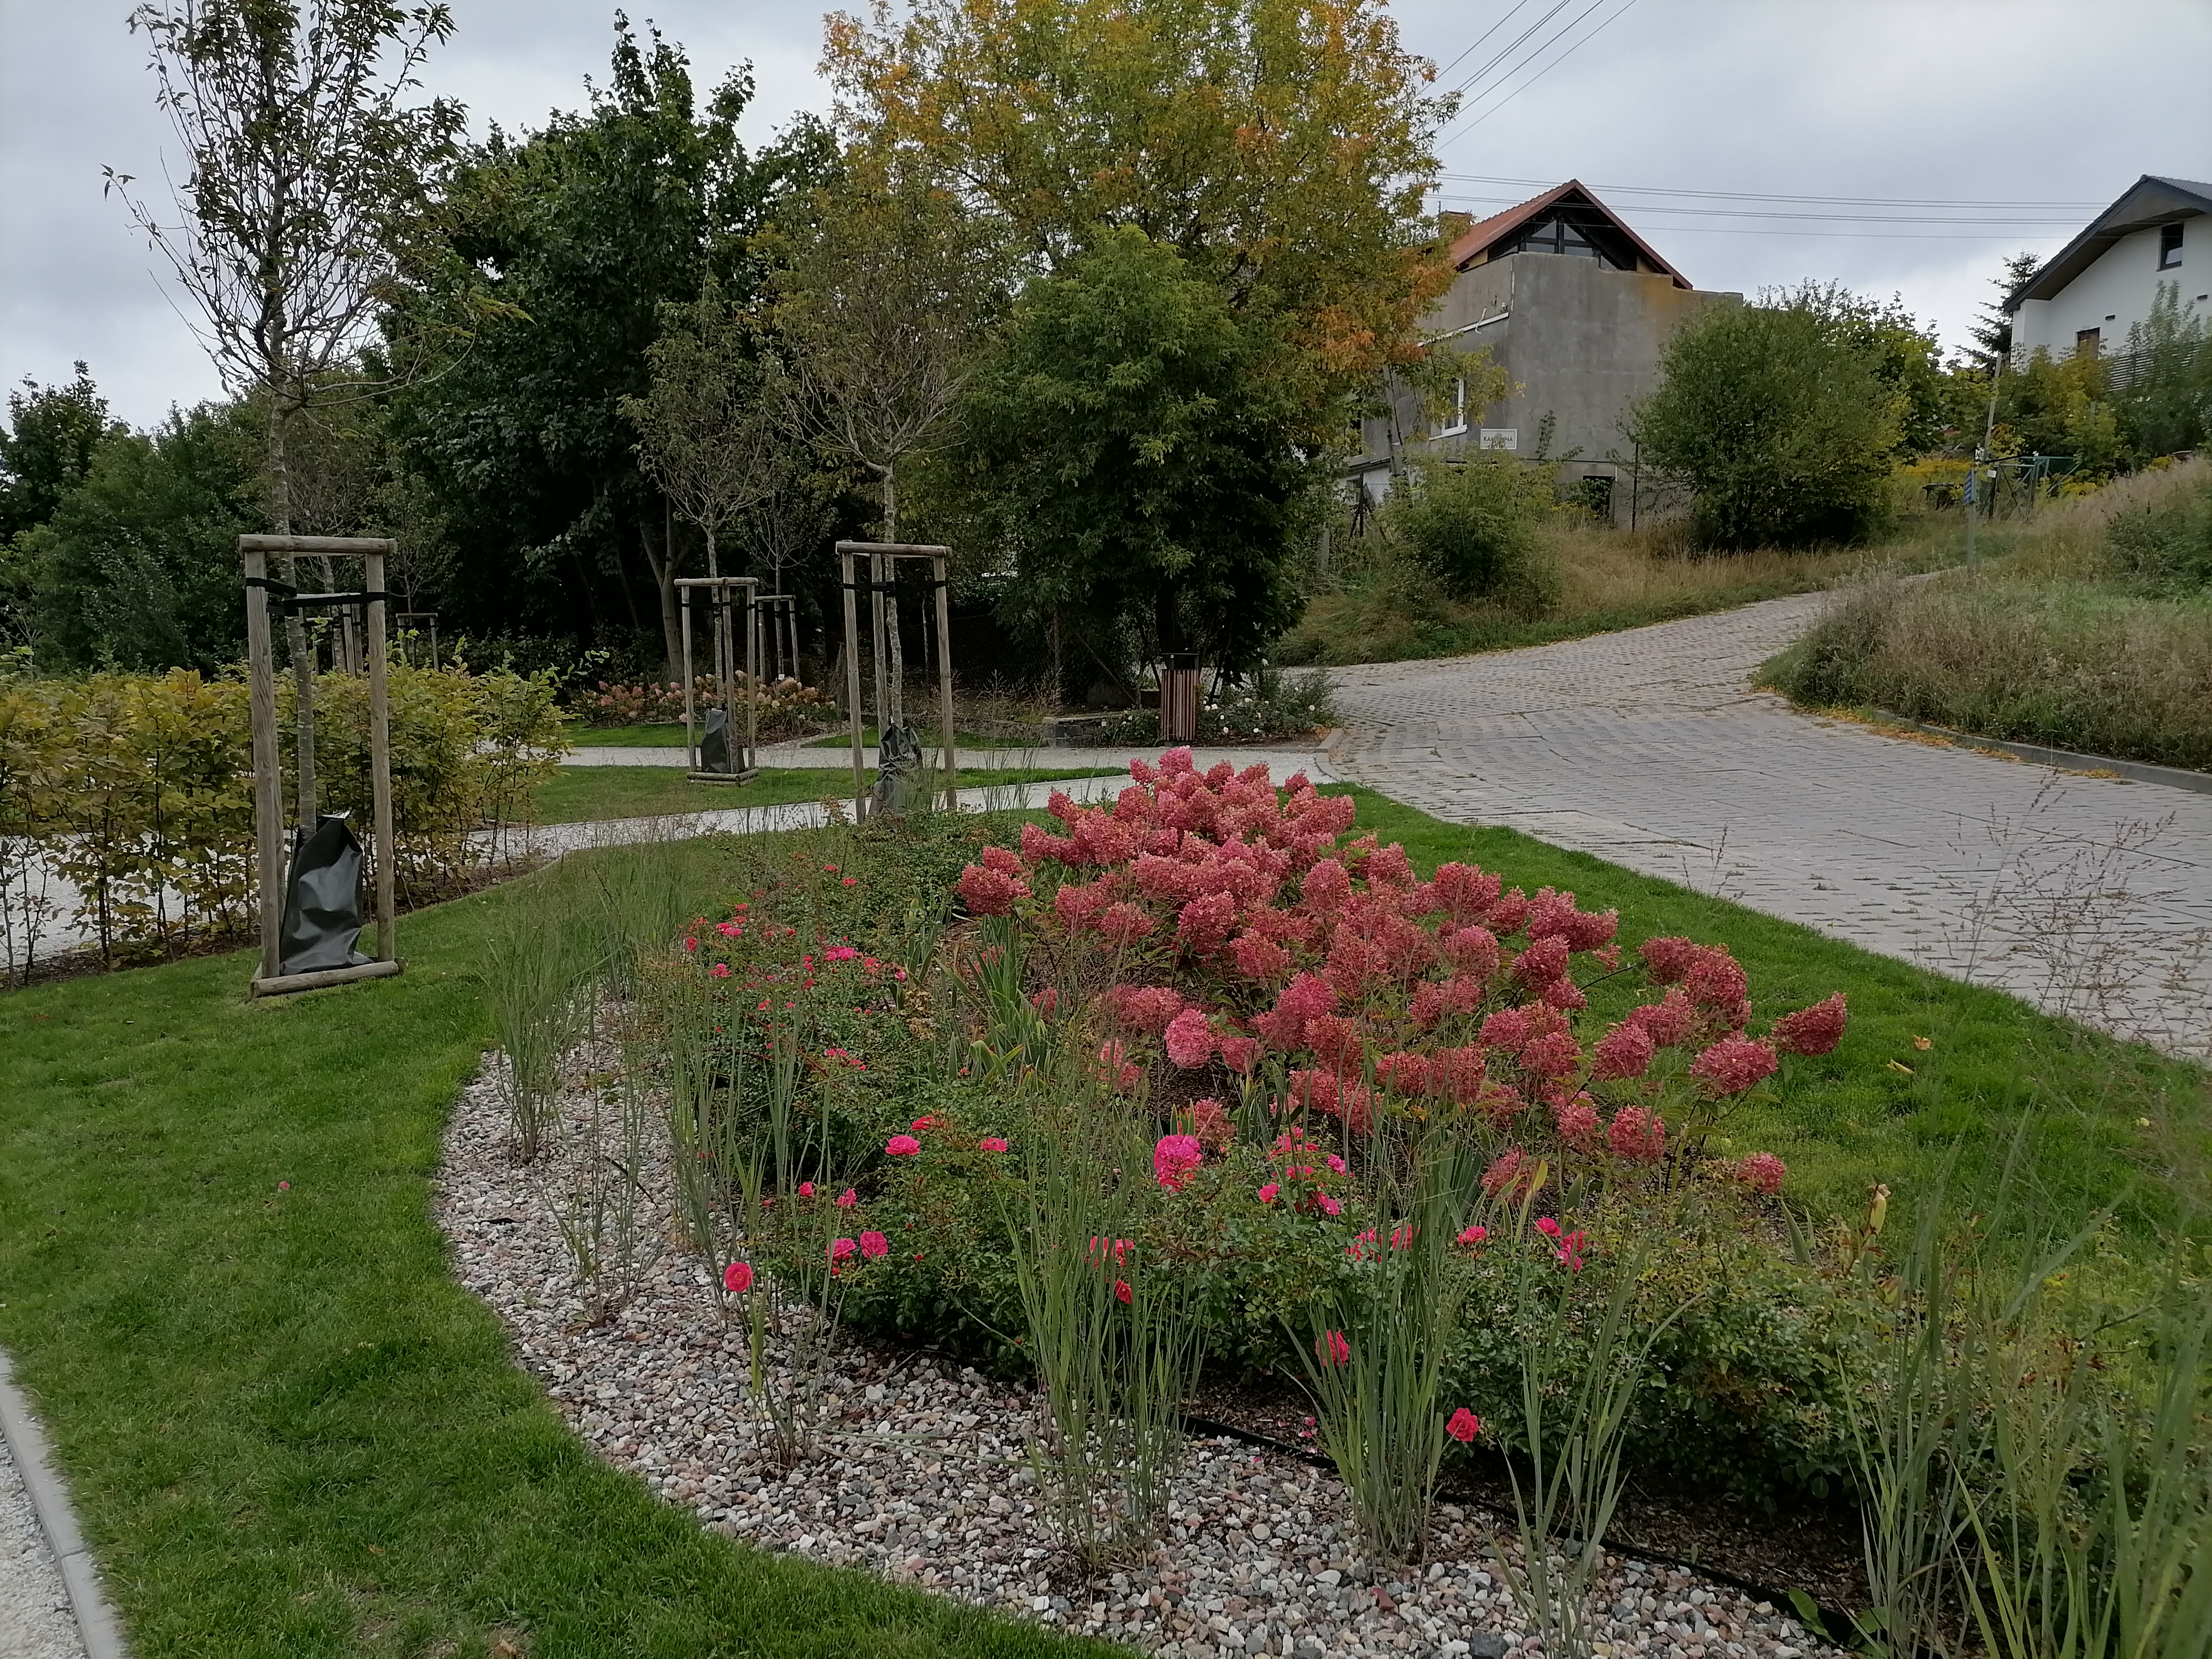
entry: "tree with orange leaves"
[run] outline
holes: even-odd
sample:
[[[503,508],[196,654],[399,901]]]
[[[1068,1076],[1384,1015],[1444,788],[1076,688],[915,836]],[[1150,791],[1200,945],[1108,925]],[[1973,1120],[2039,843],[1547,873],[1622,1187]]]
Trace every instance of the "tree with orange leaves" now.
[[[1280,319],[1302,357],[1314,416],[1420,356],[1414,324],[1452,276],[1420,214],[1423,188],[1434,176],[1433,139],[1453,100],[1428,93],[1434,65],[1405,50],[1381,0],[915,0],[899,20],[881,0],[866,20],[842,12],[829,18],[824,66],[837,90],[839,121],[859,145],[919,158],[974,210],[1001,218],[1029,253],[1051,270],[1092,246],[1109,227],[1135,227],[1241,307],[1251,304]]]

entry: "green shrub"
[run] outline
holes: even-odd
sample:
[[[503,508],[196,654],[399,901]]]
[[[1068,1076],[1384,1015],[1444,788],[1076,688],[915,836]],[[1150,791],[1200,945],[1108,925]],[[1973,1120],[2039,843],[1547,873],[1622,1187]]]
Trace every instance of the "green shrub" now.
[[[2115,571],[2137,580],[2155,592],[2185,593],[2212,589],[2212,478],[2206,478],[2194,491],[2171,503],[2118,515],[2109,527],[2109,560]]]
[[[1411,471],[1385,507],[1384,522],[1389,533],[1407,546],[1451,596],[1461,599],[1486,601],[1517,617],[1534,617],[1556,605],[1563,586],[1558,562],[1537,528],[1550,506],[1552,487],[1549,475],[1496,452],[1478,451],[1449,459],[1415,457]]]
[[[1695,532],[1703,545],[1729,550],[1859,541],[1880,526],[1887,507],[1887,484],[1910,399],[1887,373],[1887,358],[1846,297],[1809,287],[1776,302],[1714,308],[1680,328],[1662,350],[1661,387],[1633,411],[1632,430],[1645,467],[1679,477],[1693,491]]]

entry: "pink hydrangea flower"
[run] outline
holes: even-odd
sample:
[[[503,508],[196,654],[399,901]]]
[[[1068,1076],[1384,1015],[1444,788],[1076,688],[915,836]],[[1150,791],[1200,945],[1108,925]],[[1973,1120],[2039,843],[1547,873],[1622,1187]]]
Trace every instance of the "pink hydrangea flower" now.
[[[1097,1055],[1097,1073],[1107,1085],[1119,1092],[1127,1093],[1136,1089],[1141,1079],[1140,1067],[1128,1057],[1123,1044],[1115,1039],[1102,1044]]]
[[[1847,1017],[1844,993],[1837,992],[1820,1003],[1785,1015],[1775,1023],[1771,1033],[1773,1046],[1782,1053],[1808,1056],[1826,1055],[1836,1048],[1844,1030]]]
[[[1601,1080],[1619,1080],[1642,1077],[1648,1069],[1656,1048],[1651,1034],[1640,1024],[1624,1022],[1615,1027],[1595,1046],[1592,1057],[1591,1076]]]
[[[1778,1194],[1786,1175],[1786,1166],[1780,1158],[1771,1153],[1760,1152],[1747,1157],[1735,1165],[1734,1174],[1737,1179],[1762,1194],[1771,1196]]]
[[[1214,1052],[1215,1042],[1206,1014],[1195,1006],[1184,1008],[1168,1024],[1165,1030],[1165,1046],[1170,1060],[1179,1068],[1194,1069],[1206,1065]]]
[[[1721,1095],[1740,1094],[1777,1071],[1779,1062],[1774,1046],[1766,1041],[1726,1036],[1700,1053],[1692,1065],[1691,1074]]]
[[[1206,1151],[1217,1154],[1225,1152],[1234,1137],[1234,1127],[1225,1107],[1217,1099],[1207,1097],[1194,1102],[1191,1109],[1194,1130]]]
[[[743,1294],[750,1291],[754,1282],[754,1270],[749,1262],[733,1261],[725,1268],[724,1281],[726,1289],[732,1294]]]
[[[1178,1191],[1184,1179],[1204,1161],[1204,1152],[1198,1137],[1189,1134],[1172,1133],[1160,1138],[1156,1146],[1154,1156],[1154,1168],[1158,1184],[1170,1191]]]
[[[898,1134],[891,1137],[886,1144],[885,1152],[892,1156],[911,1156],[918,1154],[921,1149],[920,1141],[910,1134]]]
[[[1261,1046],[1259,1039],[1249,1036],[1223,1037],[1218,1045],[1222,1061],[1231,1073],[1242,1076],[1249,1076],[1256,1063]]]
[[[886,1236],[879,1231],[864,1231],[859,1237],[859,1245],[863,1256],[869,1259],[880,1258],[888,1254],[889,1246]]]
[[[1524,1199],[1534,1191],[1540,1161],[1518,1148],[1510,1148],[1491,1164],[1480,1182],[1486,1194],[1494,1199],[1503,1196],[1514,1203]]]
[[[1665,1124],[1662,1117],[1638,1107],[1628,1106],[1620,1110],[1607,1131],[1607,1140],[1614,1155],[1629,1163],[1656,1164],[1665,1157]]]
[[[1450,1437],[1462,1443],[1471,1443],[1480,1432],[1480,1420],[1470,1410],[1463,1407],[1457,1409],[1446,1424],[1446,1431]]]
[[[1010,914],[1016,901],[1030,896],[1031,890],[1024,882],[1005,872],[972,864],[966,866],[954,885],[968,910],[974,915],[1005,915]]]

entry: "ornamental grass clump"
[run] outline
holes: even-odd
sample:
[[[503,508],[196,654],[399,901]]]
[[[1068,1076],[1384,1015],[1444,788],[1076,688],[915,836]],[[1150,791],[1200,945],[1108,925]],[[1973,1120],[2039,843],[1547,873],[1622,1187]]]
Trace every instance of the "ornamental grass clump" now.
[[[1097,1109],[1097,1087],[1076,1050],[1065,1046],[1045,1073],[1030,1073],[1031,1132],[1023,1138],[1024,1182],[1004,1201],[1028,1349],[1036,1367],[1040,1419],[1030,1447],[1047,1526],[1086,1573],[1139,1556],[1159,1533],[1182,1443],[1180,1407],[1194,1383],[1201,1352],[1200,1328],[1187,1286],[1139,1241],[1155,1193],[1175,1193],[1195,1150],[1161,1142],[1151,1158],[1131,1121]]]
[[[1418,1563],[1423,1557],[1437,1474],[1449,1432],[1464,1439],[1472,1413],[1454,1413],[1443,1396],[1444,1366],[1463,1297],[1464,1280],[1452,1272],[1451,1255],[1464,1233],[1458,1147],[1441,1133],[1395,1147],[1379,1133],[1366,1145],[1360,1211],[1374,1223],[1347,1246],[1340,1273],[1309,1303],[1305,1327],[1288,1333],[1315,1408],[1319,1440],[1345,1484],[1364,1552],[1377,1566]]]

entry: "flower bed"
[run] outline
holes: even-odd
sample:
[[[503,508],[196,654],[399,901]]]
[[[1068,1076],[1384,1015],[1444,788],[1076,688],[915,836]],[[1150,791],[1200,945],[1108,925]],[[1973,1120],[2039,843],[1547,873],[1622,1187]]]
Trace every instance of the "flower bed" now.
[[[578,699],[579,710],[592,726],[616,728],[644,725],[679,724],[684,720],[685,702],[682,682],[619,684],[601,681]],[[808,734],[836,723],[841,714],[835,699],[789,677],[762,684],[755,702],[758,733],[763,741],[780,741]],[[694,684],[695,703],[700,711],[721,706],[722,692],[719,682],[704,676]]]

